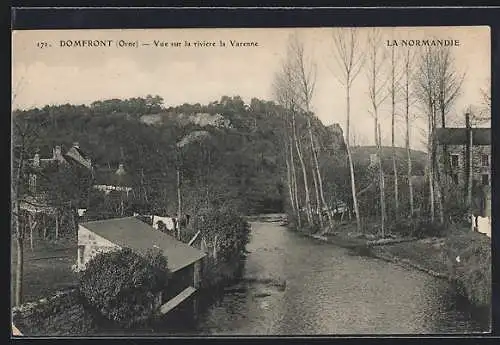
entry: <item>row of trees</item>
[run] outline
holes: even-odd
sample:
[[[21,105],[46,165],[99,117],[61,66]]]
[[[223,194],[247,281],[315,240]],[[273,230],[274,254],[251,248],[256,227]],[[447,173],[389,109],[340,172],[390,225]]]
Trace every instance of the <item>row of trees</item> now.
[[[363,177],[355,176],[356,166],[352,156],[351,91],[354,83],[364,72],[370,103],[366,110],[373,120],[373,131],[378,160],[377,169],[372,175],[373,185],[378,190],[381,235],[384,236],[387,226],[389,204],[393,221],[404,215],[411,218],[422,205],[415,205],[416,198],[413,183],[412,146],[411,129],[417,119],[426,121],[427,163],[426,180],[428,184],[427,204],[431,221],[438,219],[442,224],[445,220],[446,189],[447,177],[450,173],[447,148],[443,148],[444,165],[439,164],[436,141],[433,134],[437,127],[447,128],[454,119],[453,106],[461,94],[465,74],[458,71],[451,47],[425,46],[418,50],[384,45],[382,31],[377,28],[369,29],[364,37],[357,28],[332,29],[335,62],[334,77],[345,89],[345,137],[347,165],[350,177],[350,200],[356,219],[358,232],[363,231],[358,198],[365,193],[366,188],[359,189],[357,184]],[[309,226],[318,223],[322,228],[326,223],[333,227],[331,212],[320,212],[331,207],[325,196],[324,181],[318,160],[318,152],[322,150],[310,129],[314,116],[310,110],[315,84],[316,64],[306,51],[297,34],[293,34],[289,39],[286,55],[281,68],[277,73],[274,85],[275,98],[284,110],[283,116],[287,127],[284,140],[286,151],[287,182],[290,208],[301,227],[302,215]],[[392,160],[392,176],[385,176],[382,160],[381,121],[380,109],[386,102],[390,102],[390,113]],[[407,168],[403,177],[397,166],[397,123],[403,119]],[[489,119],[489,90],[484,90],[486,110],[478,111],[474,119],[485,121]],[[409,197],[402,206],[400,189],[403,181]],[[306,118],[306,124],[303,128],[297,125],[298,115]],[[387,180],[391,186],[391,203],[387,199]]]

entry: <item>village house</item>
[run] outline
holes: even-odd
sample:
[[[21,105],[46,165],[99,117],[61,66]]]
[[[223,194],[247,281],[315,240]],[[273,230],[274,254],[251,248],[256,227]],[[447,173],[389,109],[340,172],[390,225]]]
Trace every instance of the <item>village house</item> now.
[[[467,145],[468,137],[466,128],[439,128],[435,130],[438,145],[437,152],[441,158],[444,154],[444,149],[445,145],[448,153],[448,159],[450,170],[449,172],[454,183],[464,187],[467,183],[467,169],[468,165],[467,158]],[[471,128],[472,134],[472,145],[471,149],[472,159],[472,175],[473,183],[485,186],[489,186],[491,182],[491,128]],[[444,159],[440,159],[441,166],[444,168]]]
[[[38,149],[32,158],[27,160],[23,173],[24,177],[22,197],[20,204],[20,208],[26,216],[30,230],[30,240],[32,243],[35,224],[44,224],[48,216],[55,220],[55,236],[58,237],[60,223],[65,218],[69,218],[71,223],[76,227],[76,219],[74,212],[86,198],[92,176],[92,166],[91,161],[81,149],[78,143],[74,143],[63,155],[62,146],[55,146],[52,150],[52,156],[48,158],[42,158]],[[43,228],[45,238],[47,234],[47,226]]]
[[[473,200],[472,212],[475,219],[475,229],[490,236],[491,226],[491,128],[437,128],[435,134],[437,145],[437,151],[439,163],[441,168],[451,180],[465,194],[470,187]],[[472,176],[472,185],[469,186],[469,171]],[[445,152],[447,152],[447,166],[445,166]],[[469,162],[468,147],[470,145],[470,160]],[[469,129],[471,132],[471,138],[468,134]]]
[[[77,175],[78,181],[78,188],[85,189],[91,176],[92,165],[90,159],[80,148],[79,144],[76,141],[64,155],[62,152],[62,146],[55,146],[52,151],[52,157],[46,158],[42,158],[38,149],[33,158],[28,160],[26,165],[27,185],[25,189],[27,194],[41,202],[43,201],[47,202],[54,197],[52,192],[54,189],[54,184],[59,183],[61,179],[65,179],[64,175],[58,180],[57,173],[61,171],[61,168],[70,168],[72,173]]]
[[[177,240],[173,236],[157,230],[135,217],[124,217],[83,223],[79,225],[78,236],[77,266],[79,270],[84,270],[91,259],[99,253],[128,248],[140,255],[144,255],[150,250],[159,250],[167,257],[168,267],[171,276],[167,287],[158,297],[157,303],[154,308],[159,308],[161,314],[166,314],[192,296],[200,286],[202,270],[202,260],[206,254],[198,249]]]

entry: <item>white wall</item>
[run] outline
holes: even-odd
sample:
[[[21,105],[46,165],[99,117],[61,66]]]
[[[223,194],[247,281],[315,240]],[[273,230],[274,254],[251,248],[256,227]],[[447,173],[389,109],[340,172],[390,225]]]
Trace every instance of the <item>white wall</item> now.
[[[81,270],[85,269],[85,265],[87,264],[89,260],[99,253],[104,252],[108,252],[112,250],[117,250],[121,247],[104,238],[92,232],[81,225],[79,225],[78,232],[78,241],[77,264],[77,268]],[[83,253],[83,262],[80,260],[81,256],[81,246],[84,246]]]

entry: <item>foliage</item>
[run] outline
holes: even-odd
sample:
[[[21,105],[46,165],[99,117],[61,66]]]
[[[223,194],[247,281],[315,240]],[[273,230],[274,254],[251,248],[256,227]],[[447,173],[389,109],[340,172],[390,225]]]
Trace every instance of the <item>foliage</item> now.
[[[235,210],[231,208],[221,208],[217,209],[204,209],[199,211],[195,216],[191,224],[194,233],[200,231],[201,236],[211,245],[217,240],[217,244],[218,252],[217,257],[224,261],[228,261],[241,255],[244,251],[245,247],[249,240],[250,227],[247,221]]]
[[[237,210],[231,207],[222,207],[217,209],[209,208],[202,208],[193,216],[187,228],[181,232],[181,239],[185,242],[190,241],[197,232],[200,231],[199,240],[194,243],[201,248],[201,239],[205,241],[209,254],[205,260],[203,277],[203,287],[209,288],[225,284],[226,282],[234,280],[241,271],[244,255],[246,251],[245,247],[249,240],[250,230],[250,226],[246,219],[240,216]],[[217,253],[215,258],[213,249],[216,242]]]
[[[401,218],[394,221],[390,224],[390,229],[391,233],[399,235],[403,237],[425,238],[432,237],[443,237],[449,232],[449,228],[445,224],[441,224],[436,221],[432,222],[430,219],[422,217],[415,217],[413,218]]]
[[[454,235],[446,238],[445,242],[444,253],[449,264],[451,272],[451,278],[457,283],[459,290],[475,304],[479,306],[489,306],[491,302],[492,273],[491,242],[487,236],[474,232],[466,231],[459,233],[457,229]],[[459,263],[455,258],[460,257]]]
[[[121,250],[98,254],[88,262],[86,270],[82,272],[80,279],[80,291],[90,305],[108,319],[122,326],[130,326],[139,319],[148,318],[152,312],[151,308],[158,292],[163,291],[167,285],[168,277],[167,261],[163,254],[150,252],[144,258],[126,248]]]
[[[44,300],[23,305],[23,307],[13,310],[13,321],[17,327],[21,329],[24,335],[31,336],[81,336],[90,335],[96,328],[95,321],[90,313],[86,311],[82,304],[81,297],[77,291],[70,291]]]

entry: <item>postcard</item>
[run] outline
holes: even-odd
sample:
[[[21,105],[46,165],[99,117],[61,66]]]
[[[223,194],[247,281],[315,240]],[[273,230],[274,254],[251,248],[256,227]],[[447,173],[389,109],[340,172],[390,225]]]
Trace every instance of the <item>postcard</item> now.
[[[491,332],[491,52],[489,27],[344,27],[237,29],[20,30],[12,32],[12,91],[11,270],[13,334],[25,336],[190,336],[454,334],[479,334]]]

